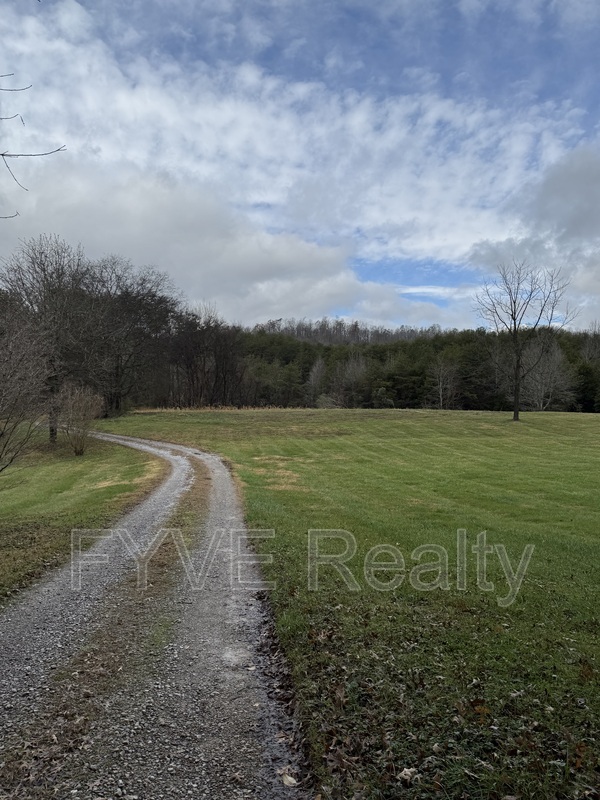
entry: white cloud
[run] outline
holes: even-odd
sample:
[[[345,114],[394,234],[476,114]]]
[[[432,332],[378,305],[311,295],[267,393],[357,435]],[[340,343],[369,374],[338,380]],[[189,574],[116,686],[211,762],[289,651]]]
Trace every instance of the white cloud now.
[[[3,247],[5,257],[18,246],[19,240],[45,232],[54,232],[71,243],[81,242],[91,259],[117,253],[139,265],[154,265],[168,272],[191,301],[215,301],[221,313],[243,320],[277,314],[279,299],[288,306],[309,304],[320,296],[323,306],[332,302],[332,291],[339,292],[347,282],[346,252],[339,248],[322,247],[306,242],[292,234],[273,235],[255,227],[244,217],[233,212],[208,187],[183,185],[169,176],[152,176],[123,162],[116,176],[96,164],[82,165],[69,155],[44,164],[28,176],[36,181],[36,192],[21,199],[21,215],[4,228]],[[58,182],[61,187],[60,196],[55,192]]]
[[[180,2],[167,5],[133,2],[114,20],[115,4],[106,0],[88,4],[58,0],[36,15],[0,1],[0,34],[11,71],[35,86],[30,92],[1,98],[3,106],[22,112],[28,127],[2,122],[3,146],[34,151],[66,144],[69,152],[41,162],[17,162],[17,175],[31,191],[25,196],[6,174],[1,185],[0,214],[20,209],[22,216],[3,230],[2,254],[6,256],[19,238],[53,231],[74,242],[81,241],[92,256],[112,251],[168,271],[192,299],[214,300],[222,313],[245,321],[273,315],[318,316],[340,307],[379,321],[423,318],[455,325],[466,316],[468,288],[453,291],[423,283],[424,295],[453,304],[451,308],[419,300],[402,287],[359,279],[348,267],[349,259],[463,261],[468,253],[484,266],[514,245],[558,259],[567,251],[590,266],[578,283],[590,288],[598,189],[581,189],[599,169],[590,149],[571,152],[582,137],[580,110],[563,101],[522,101],[509,110],[488,99],[444,94],[439,74],[431,69],[402,63],[404,93],[332,88],[322,80],[301,80],[274,74],[248,59],[273,44],[285,19],[300,11],[294,3]],[[402,32],[426,19],[433,27],[441,25],[440,1],[366,4],[366,0],[324,4],[322,13],[330,21],[342,10],[369,13]],[[154,50],[148,43],[159,22],[180,47],[195,38],[198,14],[212,42],[245,40],[247,59],[237,63],[211,61],[202,51],[176,59],[175,49]],[[543,8],[540,0],[518,1],[514,12],[535,22]],[[474,17],[501,0],[460,0],[462,13]],[[330,44],[331,70],[345,68],[348,49]],[[311,44],[300,26],[287,37],[297,49]],[[135,25],[146,15],[147,27]]]
[[[596,146],[584,145],[570,152],[547,169],[540,180],[533,185],[525,195],[523,202],[527,216],[538,231],[549,233],[560,242],[600,241],[600,148]]]
[[[274,316],[316,317],[336,313],[381,324],[469,324],[469,320],[457,308],[445,309],[433,302],[410,299],[411,289],[359,279],[346,265],[348,253],[342,248],[313,245],[291,234],[268,234],[234,213],[206,187],[185,187],[170,177],[152,177],[123,163],[117,180],[96,164],[82,165],[69,156],[51,163],[47,161],[28,177],[37,183],[35,194],[23,197],[20,217],[9,223],[3,241],[7,254],[17,247],[19,240],[44,232],[53,232],[72,243],[81,242],[90,257],[97,258],[115,252],[139,265],[155,265],[167,271],[191,302],[211,301],[227,319],[251,324]],[[469,294],[465,291],[425,287],[417,293],[434,299],[462,299]],[[61,198],[56,198],[56,182],[61,183]],[[31,225],[32,218],[43,220],[38,228]]]
[[[472,263],[490,271],[501,263],[509,263],[513,260],[524,261],[539,267],[562,270],[571,280],[569,291],[573,302],[583,309],[576,322],[581,328],[600,317],[600,218],[597,211],[600,206],[600,148],[586,144],[574,149],[544,171],[540,179],[530,182],[511,202],[511,211],[520,223],[513,236],[496,240],[482,240],[473,247],[470,254]]]
[[[514,15],[519,21],[525,24],[531,24],[536,27],[540,25],[544,18],[549,19],[555,17],[560,23],[580,27],[588,27],[600,21],[600,9],[596,0],[539,0],[458,0],[458,7],[465,18],[471,21],[477,21],[485,12],[494,12]]]
[[[595,0],[569,0],[566,2],[563,0],[551,0],[550,5],[550,9],[558,16],[562,23],[579,27],[584,27],[588,28],[600,22],[600,8]]]

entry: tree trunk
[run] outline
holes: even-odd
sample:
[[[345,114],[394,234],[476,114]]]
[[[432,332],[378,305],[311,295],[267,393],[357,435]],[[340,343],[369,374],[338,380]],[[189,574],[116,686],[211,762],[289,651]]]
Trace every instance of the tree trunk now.
[[[116,416],[120,414],[122,409],[122,396],[120,392],[116,391],[112,391],[105,395],[105,400],[107,416]]]
[[[521,360],[520,355],[517,355],[515,360],[514,381],[514,393],[513,416],[513,421],[519,421],[521,385]]]
[[[60,407],[58,394],[60,390],[60,377],[55,373],[48,380],[49,395],[48,402],[48,419],[49,441],[51,445],[55,445],[57,441],[57,436],[59,421],[59,413]]]
[[[49,440],[50,444],[55,445],[57,441],[58,422],[57,415],[55,410],[51,410],[49,414]]]

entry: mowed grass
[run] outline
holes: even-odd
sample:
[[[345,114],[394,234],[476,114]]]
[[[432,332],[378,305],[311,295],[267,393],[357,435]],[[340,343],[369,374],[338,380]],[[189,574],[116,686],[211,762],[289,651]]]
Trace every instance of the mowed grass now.
[[[64,562],[70,557],[72,528],[100,528],[108,526],[156,485],[168,468],[161,460],[129,448],[92,441],[82,457],[75,457],[69,449],[60,444],[53,450],[43,443],[0,475],[0,605],[51,567]]]
[[[600,417],[592,415],[526,414],[517,425],[505,413],[329,410],[266,410],[262,411],[146,412],[107,422],[103,428],[119,433],[176,441],[220,453],[230,459],[242,486],[249,527],[275,529],[275,539],[257,542],[260,550],[274,555],[264,574],[277,584],[271,595],[280,640],[291,665],[301,715],[321,798],[591,798],[600,783],[599,601]],[[338,569],[324,563],[318,566],[318,591],[310,590],[308,579],[308,530],[348,531],[357,541],[357,553],[346,563],[360,589],[353,592]],[[405,565],[404,581],[392,591],[375,591],[364,577],[364,556],[376,545],[389,546],[383,560],[401,552]],[[504,545],[511,569],[502,566],[497,550],[487,555],[487,573],[477,585],[477,555],[471,550],[484,530],[487,545]],[[457,532],[466,530],[466,572],[457,569]],[[520,587],[514,577],[527,544],[535,547]],[[320,551],[341,553],[347,545],[341,537],[320,540]],[[373,573],[382,584],[403,576],[398,570]],[[445,551],[448,555],[448,580],[439,579]]]

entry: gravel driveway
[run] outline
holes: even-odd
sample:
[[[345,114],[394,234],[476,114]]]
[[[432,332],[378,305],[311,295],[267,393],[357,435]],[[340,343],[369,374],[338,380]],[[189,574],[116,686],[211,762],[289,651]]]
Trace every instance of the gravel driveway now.
[[[183,798],[262,798],[308,798],[306,773],[294,748],[298,736],[292,716],[282,660],[270,633],[270,619],[258,570],[246,545],[242,510],[231,475],[219,457],[172,444],[101,434],[98,438],[150,452],[171,462],[171,474],[164,483],[115,526],[128,533],[98,536],[90,550],[27,591],[0,615],[0,798],[76,797],[93,800]],[[190,551],[187,574],[178,558],[172,569],[173,585],[164,593],[126,589],[136,571],[126,540],[143,550],[172,515],[178,501],[192,485],[200,462],[211,471],[210,508],[203,530],[185,541]]]

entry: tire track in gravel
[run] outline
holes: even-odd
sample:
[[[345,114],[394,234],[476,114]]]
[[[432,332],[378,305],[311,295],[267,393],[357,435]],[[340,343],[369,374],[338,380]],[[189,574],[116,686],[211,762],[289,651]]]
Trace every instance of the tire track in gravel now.
[[[210,512],[191,554],[194,570],[208,564],[203,585],[193,587],[182,569],[175,591],[164,600],[165,608],[176,612],[176,621],[150,680],[137,678],[111,696],[87,746],[95,780],[78,780],[72,794],[82,800],[188,798],[260,798],[266,800],[309,797],[309,790],[294,782],[306,773],[292,745],[296,725],[277,698],[281,691],[269,630],[270,620],[257,568],[246,543],[242,509],[232,477],[219,457],[179,445],[98,433],[103,440],[140,449],[168,460],[172,469],[167,481],[119,522],[142,549],[171,516],[178,500],[194,480],[194,461],[201,461],[211,472]],[[83,555],[81,591],[72,591],[70,566],[63,567],[26,592],[0,616],[0,772],[4,745],[24,721],[33,718],[48,692],[53,670],[66,664],[84,646],[90,632],[99,629],[112,591],[135,566],[118,537],[101,540]],[[253,585],[251,590],[234,591],[230,568],[239,556],[244,561],[244,579]],[[243,532],[230,540],[228,531]]]

